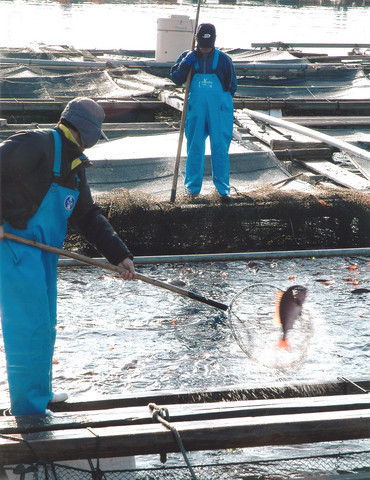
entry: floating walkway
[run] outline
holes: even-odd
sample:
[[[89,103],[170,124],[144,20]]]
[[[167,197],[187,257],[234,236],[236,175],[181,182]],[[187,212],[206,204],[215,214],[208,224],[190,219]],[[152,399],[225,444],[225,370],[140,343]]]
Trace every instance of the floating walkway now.
[[[165,418],[178,433],[186,451],[194,451],[276,445],[305,444],[309,443],[369,438],[370,427],[369,380],[351,381],[344,380],[332,383],[274,386],[263,388],[245,389],[240,386],[232,389],[212,390],[201,392],[153,392],[117,398],[109,398],[86,402],[73,401],[49,406],[55,411],[51,416],[0,417],[0,466],[90,458],[95,458],[98,451],[100,458],[177,452],[181,450],[172,430],[167,428],[157,417]]]

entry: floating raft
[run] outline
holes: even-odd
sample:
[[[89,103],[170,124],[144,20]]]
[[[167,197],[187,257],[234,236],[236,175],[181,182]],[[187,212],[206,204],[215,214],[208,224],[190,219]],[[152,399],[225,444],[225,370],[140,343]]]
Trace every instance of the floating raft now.
[[[355,382],[345,380],[333,383],[247,389],[240,387],[230,390],[210,390],[203,392],[151,392],[141,395],[84,402],[69,402],[51,406],[56,412],[51,416],[0,417],[0,466],[12,464],[37,462],[41,459],[47,462],[88,458],[95,458],[98,444],[100,458],[179,452],[179,446],[171,431],[164,424],[153,422],[152,411],[166,411],[170,414],[167,419],[178,432],[187,451],[251,447],[271,445],[285,445],[370,438],[370,380]]]

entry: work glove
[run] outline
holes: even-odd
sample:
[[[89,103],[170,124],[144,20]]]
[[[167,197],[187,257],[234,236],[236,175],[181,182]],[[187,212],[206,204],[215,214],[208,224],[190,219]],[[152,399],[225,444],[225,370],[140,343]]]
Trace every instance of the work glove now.
[[[192,50],[194,51],[189,52],[184,59],[185,63],[190,67],[197,61],[196,53],[196,50]]]

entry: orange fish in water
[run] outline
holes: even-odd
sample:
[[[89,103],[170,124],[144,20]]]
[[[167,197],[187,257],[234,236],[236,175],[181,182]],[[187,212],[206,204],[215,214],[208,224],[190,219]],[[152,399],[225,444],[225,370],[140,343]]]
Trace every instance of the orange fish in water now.
[[[289,330],[293,328],[294,323],[301,314],[302,310],[302,306],[305,300],[307,293],[307,289],[300,285],[295,285],[290,287],[285,291],[276,291],[275,302],[276,309],[274,315],[274,320],[282,326],[283,336],[281,340],[277,343],[277,348],[284,348],[289,350],[290,346],[286,338]]]

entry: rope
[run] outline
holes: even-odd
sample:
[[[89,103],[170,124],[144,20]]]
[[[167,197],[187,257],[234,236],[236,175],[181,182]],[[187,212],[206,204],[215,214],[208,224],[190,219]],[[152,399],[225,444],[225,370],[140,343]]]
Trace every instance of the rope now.
[[[31,451],[35,457],[36,462],[39,464],[44,464],[45,462],[41,459],[38,456],[35,450],[31,444],[26,440],[23,438],[14,437],[9,435],[0,434],[0,437],[5,439],[8,440],[25,443],[27,446]]]
[[[87,429],[91,434],[95,436],[97,441],[96,446],[96,468],[94,468],[93,464],[91,460],[92,459],[88,459],[88,462],[92,472],[93,478],[95,480],[101,480],[106,479],[105,473],[100,469],[100,438],[91,428],[87,428]]]
[[[153,420],[158,421],[172,432],[179,446],[185,462],[189,470],[193,480],[198,480],[188,458],[180,436],[178,432],[174,426],[169,423],[169,413],[167,408],[161,408],[151,402],[148,406],[152,413]]]
[[[35,458],[36,462],[32,464],[27,467],[21,464],[14,468],[13,471],[14,474],[20,475],[21,479],[25,478],[25,474],[31,472],[38,472],[38,466],[43,466],[45,473],[45,479],[47,480],[49,477],[47,467],[47,462],[38,456],[36,452],[31,443],[23,438],[14,437],[9,435],[0,434],[0,437],[5,439],[24,443],[31,451]],[[57,480],[57,478],[54,470],[51,471],[55,480]]]

